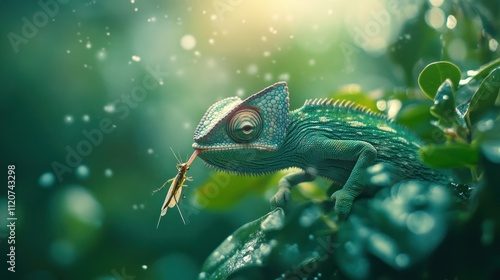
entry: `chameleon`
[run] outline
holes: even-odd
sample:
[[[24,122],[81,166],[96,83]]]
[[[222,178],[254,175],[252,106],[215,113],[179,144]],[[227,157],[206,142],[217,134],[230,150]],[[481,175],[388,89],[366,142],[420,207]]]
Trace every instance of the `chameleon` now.
[[[279,180],[277,193],[270,200],[272,208],[284,206],[291,198],[291,187],[300,183],[312,181],[319,176],[329,179],[338,190],[330,196],[335,202],[334,209],[342,219],[349,214],[354,199],[360,195],[368,181],[367,168],[378,163],[390,164],[401,178],[441,182],[449,180],[446,174],[425,165],[419,160],[417,151],[425,143],[408,129],[382,115],[350,102],[328,99],[314,99],[306,100],[303,106],[293,111],[289,110],[289,94],[286,82],[278,82],[242,100],[238,97],[230,97],[219,101],[208,108],[194,132],[192,147],[198,152],[198,156],[209,166],[221,171],[243,175],[260,175],[294,167],[300,170],[286,175]]]

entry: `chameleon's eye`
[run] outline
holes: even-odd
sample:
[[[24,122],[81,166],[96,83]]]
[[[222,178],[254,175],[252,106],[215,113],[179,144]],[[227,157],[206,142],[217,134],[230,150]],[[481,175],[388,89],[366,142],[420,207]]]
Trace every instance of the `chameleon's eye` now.
[[[246,143],[250,142],[255,139],[259,136],[262,130],[262,119],[259,111],[251,107],[245,107],[235,112],[230,118],[227,124],[227,133],[235,142],[240,143]]]

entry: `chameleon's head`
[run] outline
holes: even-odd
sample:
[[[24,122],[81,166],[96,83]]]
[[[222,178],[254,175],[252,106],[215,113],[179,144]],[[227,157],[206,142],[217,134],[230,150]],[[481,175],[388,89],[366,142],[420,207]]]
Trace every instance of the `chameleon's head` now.
[[[193,148],[200,150],[200,156],[206,160],[221,157],[235,157],[243,150],[260,150],[275,151],[285,139],[288,116],[289,103],[287,86],[285,82],[279,82],[262,90],[243,100],[237,97],[226,98],[214,104],[208,109],[195,130]]]

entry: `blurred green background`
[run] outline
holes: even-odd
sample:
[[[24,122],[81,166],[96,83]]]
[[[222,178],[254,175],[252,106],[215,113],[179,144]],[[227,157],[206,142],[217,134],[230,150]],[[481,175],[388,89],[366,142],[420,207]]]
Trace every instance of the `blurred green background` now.
[[[205,111],[212,103],[229,96],[245,97],[277,81],[288,81],[291,108],[298,108],[307,98],[326,97],[350,84],[356,84],[375,99],[383,91],[399,90],[404,93],[417,88],[416,78],[425,65],[436,60],[449,60],[464,69],[474,69],[498,56],[499,1],[403,1],[389,0],[367,1],[251,1],[247,0],[175,1],[94,1],[47,0],[24,2],[0,1],[1,67],[1,91],[0,100],[2,185],[6,183],[7,165],[16,164],[16,272],[7,274],[8,279],[195,279],[204,259],[227,236],[241,225],[269,212],[268,195],[250,194],[228,210],[207,210],[191,201],[196,187],[212,178],[211,171],[197,158],[188,174],[195,179],[189,183],[182,209],[189,225],[184,225],[175,208],[169,210],[157,230],[156,224],[166,190],[152,197],[151,192],[176,174],[176,160],[170,148],[181,155],[183,161],[190,155],[193,131]],[[7,221],[7,189],[3,187],[0,196],[0,217],[2,224]],[[8,227],[1,226],[0,259],[6,258]],[[8,266],[2,261],[2,276]],[[391,108],[379,107],[386,112]]]

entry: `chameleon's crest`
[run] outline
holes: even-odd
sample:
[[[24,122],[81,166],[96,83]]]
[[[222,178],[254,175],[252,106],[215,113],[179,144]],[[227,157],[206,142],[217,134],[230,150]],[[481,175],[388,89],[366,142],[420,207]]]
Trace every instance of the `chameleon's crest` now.
[[[227,98],[216,103],[209,108],[200,122],[194,133],[194,142],[193,147],[197,149],[229,149],[245,147],[272,150],[277,149],[284,139],[286,135],[286,130],[288,118],[289,103],[288,98],[288,90],[285,82],[280,82],[266,88],[242,101],[240,98],[236,97]]]

